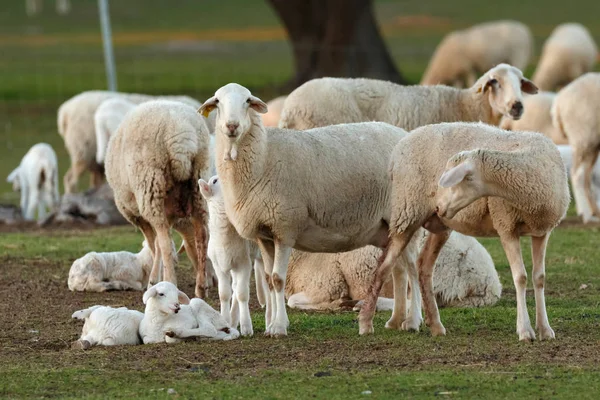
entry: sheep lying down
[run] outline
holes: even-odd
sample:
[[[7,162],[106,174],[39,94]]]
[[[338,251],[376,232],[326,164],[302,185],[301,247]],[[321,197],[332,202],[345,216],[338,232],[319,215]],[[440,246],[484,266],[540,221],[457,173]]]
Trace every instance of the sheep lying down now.
[[[135,310],[130,310],[125,307],[115,308],[107,306],[96,305],[86,309],[78,310],[72,314],[72,318],[84,321],[81,337],[71,345],[73,349],[87,349],[95,345],[111,346],[114,345],[133,345],[140,344],[141,340],[138,332],[140,324],[145,314]]]

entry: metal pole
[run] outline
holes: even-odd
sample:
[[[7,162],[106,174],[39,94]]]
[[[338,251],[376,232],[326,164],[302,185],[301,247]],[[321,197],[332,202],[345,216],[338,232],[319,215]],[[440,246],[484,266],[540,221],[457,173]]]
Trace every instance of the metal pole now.
[[[108,89],[111,91],[117,91],[117,86],[116,69],[114,59],[109,11],[108,0],[98,0],[99,11],[103,42],[106,76],[108,84]]]

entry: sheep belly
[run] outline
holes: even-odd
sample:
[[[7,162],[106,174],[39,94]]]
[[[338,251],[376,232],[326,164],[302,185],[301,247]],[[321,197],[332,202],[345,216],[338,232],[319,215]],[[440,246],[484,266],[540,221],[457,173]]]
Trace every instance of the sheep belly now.
[[[311,218],[304,230],[298,236],[294,248],[302,251],[311,252],[328,252],[326,253],[350,251],[369,244],[378,247],[384,247],[387,242],[388,236],[388,225],[382,220],[376,223],[369,228],[363,229],[359,232],[353,231],[348,231],[346,235],[337,230],[331,230],[325,227],[318,226]]]

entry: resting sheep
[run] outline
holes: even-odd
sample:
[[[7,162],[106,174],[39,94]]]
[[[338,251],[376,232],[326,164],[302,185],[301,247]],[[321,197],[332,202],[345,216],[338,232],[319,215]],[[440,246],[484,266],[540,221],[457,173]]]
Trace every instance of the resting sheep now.
[[[116,205],[123,216],[133,225],[140,228],[153,253],[154,261],[149,281],[149,286],[161,280],[176,283],[175,268],[177,258],[169,231],[171,226],[182,235],[188,256],[197,271],[195,292],[198,297],[204,297],[206,278],[206,247],[207,243],[206,220],[206,207],[197,185],[198,178],[208,176],[209,164],[209,134],[204,120],[189,105],[164,99],[142,103],[129,113],[109,142],[106,161],[106,174],[108,182],[113,189]],[[164,275],[160,273],[164,265]]]
[[[437,47],[421,80],[421,85],[431,85],[442,84],[459,87],[472,86],[478,75],[501,63],[509,63],[522,70],[526,68],[533,50],[533,37],[529,28],[521,22],[508,20],[501,20],[478,24],[466,29],[452,32],[445,36],[441,43]]]
[[[54,210],[59,204],[58,177],[58,170],[56,154],[50,145],[45,143],[38,143],[30,148],[21,161],[20,165],[9,174],[7,181],[13,185],[13,190],[20,191],[20,204],[24,219],[29,221],[34,219],[36,208],[38,213],[37,217],[40,222],[46,217],[47,208]]]
[[[424,125],[441,122],[480,121],[497,126],[501,117],[505,116],[516,120],[520,118],[523,112],[523,93],[536,94],[538,88],[525,78],[520,70],[507,64],[500,64],[487,72],[470,88],[462,90],[441,85],[435,86],[402,86],[390,82],[370,79],[319,78],[308,81],[293,91],[286,100],[279,127],[300,130],[336,124],[366,121],[383,121],[407,130],[411,130]]]
[[[440,320],[432,285],[432,270],[438,254],[447,240],[451,229],[470,236],[499,236],[509,262],[516,290],[517,310],[517,331],[520,340],[533,340],[535,335],[530,322],[526,304],[526,289],[527,277],[521,253],[520,236],[532,236],[533,277],[536,306],[536,325],[541,340],[554,338],[554,333],[548,322],[544,298],[546,245],[550,234],[564,217],[570,200],[565,169],[556,146],[547,138],[539,133],[521,132],[511,133],[482,123],[447,123],[427,126],[414,130],[395,147],[391,159],[391,177],[392,181],[390,239],[383,262],[378,268],[373,284],[359,316],[360,334],[373,332],[372,319],[380,289],[391,269],[397,270],[396,260],[402,253],[416,231],[423,226],[431,232],[419,256],[419,276],[427,324],[431,329],[432,335],[445,335],[445,329]]]
[[[119,97],[106,100],[100,104],[94,115],[94,126],[96,138],[96,162],[103,166],[109,140],[125,117],[126,114],[134,108],[137,104]]]
[[[97,305],[73,313],[72,318],[74,318],[85,321],[80,339],[72,343],[72,348],[85,350],[95,345],[111,346],[116,345],[134,345],[141,344],[141,340],[138,332],[144,314],[135,310],[130,310],[125,307],[115,308]]]

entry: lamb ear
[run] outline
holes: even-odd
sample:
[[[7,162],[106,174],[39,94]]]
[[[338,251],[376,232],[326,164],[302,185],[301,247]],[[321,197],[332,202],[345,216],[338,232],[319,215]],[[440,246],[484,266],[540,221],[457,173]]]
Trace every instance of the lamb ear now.
[[[204,102],[200,108],[198,109],[198,113],[202,114],[204,117],[208,118],[209,113],[214,110],[217,106],[217,99],[215,95]]]
[[[188,296],[183,292],[179,290],[178,293],[178,300],[180,304],[189,304],[190,302],[190,300]]]
[[[212,196],[212,191],[208,183],[202,179],[200,179],[199,178],[198,183],[201,193],[204,198],[208,198],[208,197]]]
[[[262,100],[255,96],[250,95],[252,96],[249,97],[250,103],[250,107],[259,113],[264,114],[268,112],[268,108],[266,104]]]
[[[19,169],[19,167],[17,167],[10,173],[7,179],[8,184],[9,183],[12,183],[15,179],[17,176]]]
[[[156,288],[157,287],[153,286],[150,288],[144,293],[143,298],[143,303],[146,304],[148,300],[152,297],[156,296],[157,292]]]
[[[464,162],[443,173],[439,181],[439,186],[444,188],[448,188],[456,185],[463,181],[465,177],[473,173],[473,166],[468,162]]]
[[[533,82],[525,78],[521,78],[521,90],[523,93],[532,94],[537,94],[539,89],[538,88]]]

